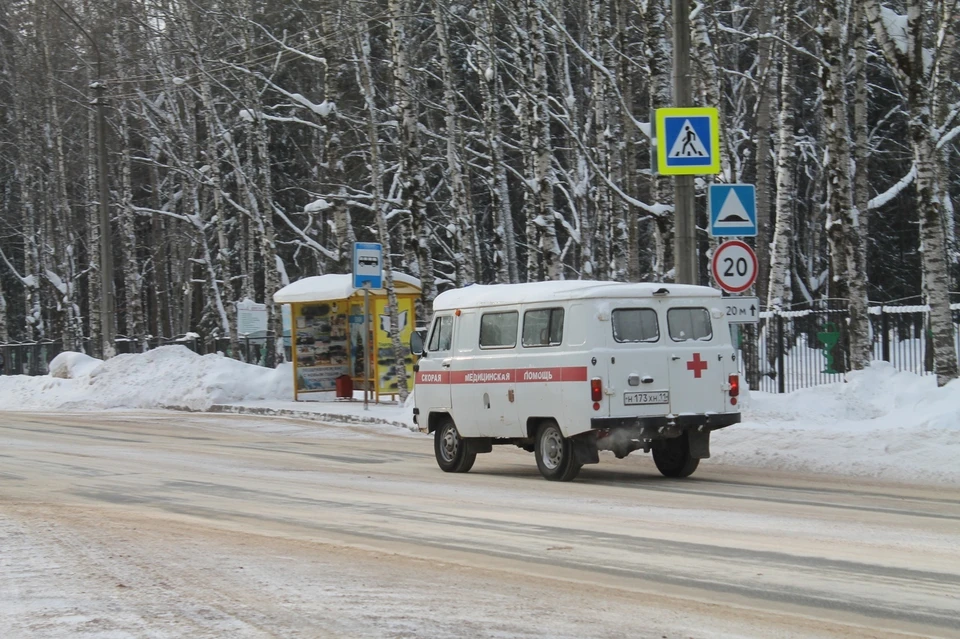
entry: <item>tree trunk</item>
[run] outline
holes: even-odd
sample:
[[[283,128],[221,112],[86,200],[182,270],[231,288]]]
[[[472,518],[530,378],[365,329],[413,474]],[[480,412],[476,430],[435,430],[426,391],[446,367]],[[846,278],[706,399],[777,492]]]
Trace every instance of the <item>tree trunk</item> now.
[[[417,91],[408,62],[407,23],[414,10],[409,0],[389,0],[395,100],[399,118],[399,147],[400,164],[397,177],[400,187],[400,198],[403,204],[401,219],[406,219],[403,228],[408,265],[421,281],[421,309],[428,308],[437,294],[426,202],[427,191],[422,159],[422,147],[419,130],[419,113],[415,99]]]
[[[928,68],[925,59],[925,29],[928,17],[924,16],[922,0],[907,0],[906,50],[899,48],[887,30],[887,22],[881,15],[879,0],[864,0],[864,10],[879,44],[898,81],[906,87],[909,118],[908,126],[917,174],[915,182],[921,230],[924,298],[931,308],[930,325],[933,338],[935,366],[939,387],[958,377],[958,368],[952,314],[949,307],[949,287],[950,283],[944,222],[943,200],[937,191],[937,158],[936,144],[938,137],[933,119],[932,69]]]
[[[490,191],[490,206],[493,214],[494,226],[492,263],[496,270],[498,283],[515,283],[519,281],[516,248],[510,199],[501,133],[500,98],[498,88],[498,65],[496,53],[496,40],[493,29],[496,3],[492,0],[483,0],[480,10],[479,37],[475,45],[480,90],[483,101],[483,131],[489,154],[488,184]]]
[[[790,47],[783,47],[782,72],[780,80],[781,100],[779,115],[779,137],[776,182],[776,218],[772,245],[766,303],[767,309],[788,308],[791,301],[790,279],[793,243],[793,227],[797,194],[794,179],[796,168],[796,119],[794,102],[796,93],[795,80],[795,55]],[[796,35],[796,0],[785,0],[784,12],[786,21],[784,37],[789,42],[793,42]]]
[[[649,90],[651,118],[656,109],[671,106],[672,102],[670,61],[673,57],[667,31],[667,15],[665,3],[670,0],[650,0],[645,18],[647,46],[651,53],[648,57],[650,92]],[[674,218],[665,212],[656,214],[654,230],[654,241],[653,276],[656,281],[666,281],[673,268],[673,238]],[[661,209],[668,207],[672,214],[673,184],[669,177],[655,175],[655,164],[651,173],[651,196],[654,205]],[[651,162],[656,163],[655,159],[651,153]],[[667,143],[661,139],[658,143]]]
[[[767,286],[771,267],[770,240],[772,192],[771,163],[771,144],[773,121],[773,113],[776,90],[775,66],[772,54],[774,42],[771,37],[761,37],[758,46],[758,56],[757,60],[758,78],[756,113],[756,152],[755,156],[756,178],[756,219],[757,227],[756,248],[759,267],[756,287],[758,296],[763,300],[767,297]],[[775,7],[773,0],[762,0],[757,7],[759,14],[759,32],[763,35],[773,32]]]
[[[445,4],[439,0],[434,0],[432,6],[437,32],[439,61],[442,70],[444,115],[446,146],[446,164],[449,183],[450,205],[454,219],[455,247],[454,251],[455,285],[460,287],[477,282],[477,261],[480,256],[472,210],[466,189],[464,169],[460,149],[462,138],[459,122],[454,70],[450,55],[450,43]]]
[[[847,103],[845,92],[845,63],[848,52],[837,2],[824,2],[822,6],[820,28],[824,62],[820,72],[826,140],[825,176],[827,187],[827,229],[831,263],[831,297],[847,300],[849,311],[848,331],[851,369],[860,370],[868,366],[870,357],[869,318],[867,314],[866,274],[863,269],[860,231],[853,207],[851,183]]]
[[[387,211],[382,192],[383,169],[380,152],[378,116],[374,100],[375,92],[370,65],[370,52],[369,31],[364,31],[360,34],[356,54],[360,89],[365,101],[368,120],[368,137],[370,152],[371,181],[373,189],[372,203],[375,210],[376,223],[383,251],[384,287],[388,293],[387,309],[390,319],[390,335],[396,360],[395,367],[401,404],[405,403],[408,394],[406,364],[404,360],[406,349],[401,343],[398,316],[398,300],[394,286],[391,241],[386,215]],[[375,342],[366,334],[364,342],[367,346],[368,355],[375,347]]]

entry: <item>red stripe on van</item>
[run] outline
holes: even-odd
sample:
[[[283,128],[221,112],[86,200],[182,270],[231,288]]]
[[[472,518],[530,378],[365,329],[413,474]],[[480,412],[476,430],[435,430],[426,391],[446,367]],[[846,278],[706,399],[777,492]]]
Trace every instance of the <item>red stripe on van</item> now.
[[[451,378],[450,384],[499,383],[510,383],[515,381],[516,377],[516,369],[479,369],[481,370],[459,371],[452,371]]]
[[[450,375],[449,371],[438,371],[436,372],[416,372],[415,384],[448,384],[450,381]]]
[[[586,366],[582,366],[578,367],[562,367],[562,381],[567,382],[586,382],[588,378]]]
[[[447,383],[456,384],[513,383],[579,382],[587,382],[587,367],[574,367],[529,368],[513,369],[477,369],[465,371],[439,372],[417,372],[416,383],[435,384]]]
[[[538,368],[516,369],[516,380],[518,383],[523,382],[585,382],[587,379],[587,371],[586,367],[555,367],[551,368]]]

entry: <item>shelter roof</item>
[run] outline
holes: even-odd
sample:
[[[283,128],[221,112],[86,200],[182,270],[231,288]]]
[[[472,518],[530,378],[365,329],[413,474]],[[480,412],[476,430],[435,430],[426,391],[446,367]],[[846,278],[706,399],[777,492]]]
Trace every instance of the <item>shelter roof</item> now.
[[[353,276],[349,274],[327,274],[304,278],[288,285],[277,291],[274,296],[274,302],[283,304],[290,303],[305,303],[347,299],[363,290],[353,287]],[[394,287],[398,295],[411,294],[419,295],[421,290],[421,283],[419,279],[393,270]],[[382,289],[371,289],[371,295],[378,296],[386,296],[387,290]]]

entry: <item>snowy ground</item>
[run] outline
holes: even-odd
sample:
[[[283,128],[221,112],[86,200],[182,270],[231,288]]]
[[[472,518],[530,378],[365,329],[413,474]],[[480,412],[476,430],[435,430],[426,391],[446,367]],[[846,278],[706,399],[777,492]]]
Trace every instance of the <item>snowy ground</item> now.
[[[771,469],[817,472],[908,482],[960,485],[960,379],[938,389],[934,377],[902,372],[878,361],[869,370],[848,375],[849,381],[780,395],[754,392],[745,403],[743,423],[714,434],[711,462]],[[292,402],[292,373],[288,364],[273,370],[244,364],[217,355],[197,356],[184,347],[173,346],[135,355],[122,355],[103,363],[75,353],[63,354],[52,363],[50,377],[0,376],[0,409],[21,411],[132,409],[243,410],[265,413],[290,411],[317,414],[327,421],[347,423],[372,422],[413,430],[410,408],[394,404],[373,404],[365,411],[362,401],[344,402],[320,395],[315,402]]]

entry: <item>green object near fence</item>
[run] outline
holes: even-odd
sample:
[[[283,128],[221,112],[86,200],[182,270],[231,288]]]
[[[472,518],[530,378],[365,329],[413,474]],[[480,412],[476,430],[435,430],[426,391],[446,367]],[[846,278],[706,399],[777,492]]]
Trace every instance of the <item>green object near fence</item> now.
[[[818,339],[823,343],[823,353],[826,359],[826,369],[822,371],[825,374],[837,374],[838,372],[835,368],[835,354],[833,350],[840,338],[840,333],[833,322],[827,322],[822,326],[822,330],[817,335]]]

